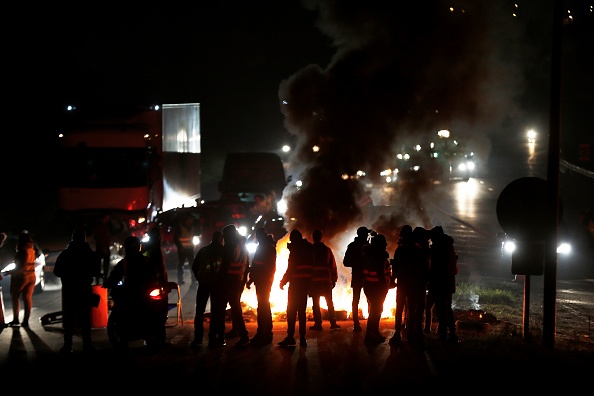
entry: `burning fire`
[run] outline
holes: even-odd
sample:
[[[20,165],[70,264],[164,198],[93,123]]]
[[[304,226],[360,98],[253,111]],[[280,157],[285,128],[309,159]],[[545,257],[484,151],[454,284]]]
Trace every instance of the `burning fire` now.
[[[276,270],[270,297],[271,307],[273,318],[278,321],[286,312],[287,305],[288,285],[283,289],[280,288],[280,282],[287,268],[289,252],[287,245],[289,241],[289,232],[288,234],[277,242],[277,253]],[[348,318],[352,318],[352,290],[350,286],[351,278],[350,269],[343,266],[342,261],[343,253],[346,249],[347,242],[341,250],[332,249],[335,255],[339,275],[337,284],[333,290],[333,302],[337,313],[342,311],[346,312]],[[388,294],[385,301],[382,318],[394,317],[396,299],[396,288],[389,290]],[[245,288],[242,297],[242,301],[245,305],[246,310],[256,310],[257,306],[257,301],[255,287],[252,285],[250,289]],[[362,318],[367,318],[368,314],[368,306],[364,292],[362,292],[359,307]],[[322,298],[319,304],[323,310],[327,309],[326,301]],[[311,297],[308,301],[308,315],[311,313],[312,305]]]

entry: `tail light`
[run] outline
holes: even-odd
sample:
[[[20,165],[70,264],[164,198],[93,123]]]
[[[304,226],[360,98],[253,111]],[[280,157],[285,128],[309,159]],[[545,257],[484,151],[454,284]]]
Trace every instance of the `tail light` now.
[[[160,300],[164,298],[165,296],[164,290],[161,288],[155,288],[150,291],[149,295],[152,300]]]

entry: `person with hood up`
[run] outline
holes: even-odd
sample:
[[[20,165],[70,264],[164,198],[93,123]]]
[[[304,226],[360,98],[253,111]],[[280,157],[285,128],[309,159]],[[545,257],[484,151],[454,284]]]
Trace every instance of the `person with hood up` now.
[[[92,344],[91,329],[91,313],[93,293],[92,284],[95,276],[99,275],[101,270],[100,260],[86,239],[85,231],[81,228],[77,228],[73,231],[71,239],[66,248],[57,256],[53,271],[55,275],[61,279],[62,287],[63,341],[62,354],[68,354],[72,352],[74,330],[78,327],[80,328],[83,344],[83,352],[87,353],[96,351]]]

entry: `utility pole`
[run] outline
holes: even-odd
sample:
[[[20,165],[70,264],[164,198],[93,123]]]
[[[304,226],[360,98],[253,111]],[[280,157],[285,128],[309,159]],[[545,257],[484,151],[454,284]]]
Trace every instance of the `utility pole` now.
[[[557,265],[557,230],[559,222],[559,172],[560,150],[561,71],[562,57],[562,35],[564,0],[555,0],[553,11],[552,63],[549,133],[549,147],[548,156],[547,179],[550,190],[549,198],[550,204],[547,219],[548,230],[545,242],[544,285],[543,308],[543,347],[554,349],[555,339],[556,299]]]

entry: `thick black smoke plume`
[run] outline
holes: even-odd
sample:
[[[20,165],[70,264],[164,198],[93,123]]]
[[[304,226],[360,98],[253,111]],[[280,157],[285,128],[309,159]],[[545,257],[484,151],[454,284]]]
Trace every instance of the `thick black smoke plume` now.
[[[302,188],[289,187],[286,191],[288,202],[287,217],[295,219],[289,228],[297,228],[308,234],[315,228],[323,229],[326,239],[331,239],[342,231],[351,231],[363,224],[383,232],[389,238],[395,237],[402,223],[432,227],[423,203],[431,189],[431,184],[424,181],[402,186],[392,198],[391,213],[375,218],[373,208],[364,204],[369,192],[362,181],[341,177],[365,170],[367,183],[377,181],[381,171],[393,164],[395,150],[401,145],[444,129],[456,130],[456,134],[483,142],[479,125],[492,121],[510,109],[503,105],[512,101],[516,84],[514,71],[497,62],[499,54],[495,41],[497,33],[491,27],[495,22],[500,23],[498,10],[486,7],[486,2],[469,2],[463,7],[460,2],[428,1],[368,1],[321,0],[308,2],[310,8],[317,11],[319,28],[333,40],[337,52],[327,67],[310,64],[280,83],[279,96],[286,129],[298,139],[289,164],[293,180],[303,180]],[[320,151],[311,150],[317,145]]]

